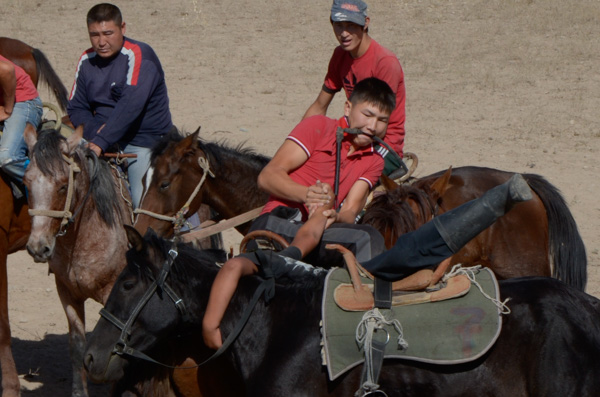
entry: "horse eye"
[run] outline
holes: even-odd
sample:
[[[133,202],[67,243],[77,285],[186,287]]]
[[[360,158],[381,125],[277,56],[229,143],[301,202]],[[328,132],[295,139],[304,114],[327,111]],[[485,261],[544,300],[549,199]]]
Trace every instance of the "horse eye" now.
[[[166,190],[170,185],[170,181],[166,180],[168,181],[163,181],[160,185],[160,190]]]
[[[126,291],[128,291],[134,288],[135,284],[136,283],[132,280],[128,280],[123,283],[123,289]]]
[[[67,191],[68,187],[68,185],[64,185],[60,187],[58,191],[60,193],[65,193]]]

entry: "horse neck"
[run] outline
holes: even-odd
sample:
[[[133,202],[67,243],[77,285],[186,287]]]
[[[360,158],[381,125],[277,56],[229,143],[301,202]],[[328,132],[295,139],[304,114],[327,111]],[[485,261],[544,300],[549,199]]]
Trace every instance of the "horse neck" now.
[[[227,156],[227,160],[223,162],[217,162],[209,158],[210,167],[215,176],[214,178],[209,175],[207,175],[202,188],[202,203],[208,205],[214,209],[225,218],[230,218],[238,215],[263,205],[267,199],[266,193],[259,189],[257,183],[257,179],[263,167],[255,162],[243,161],[237,156]],[[200,176],[204,173],[200,172]]]

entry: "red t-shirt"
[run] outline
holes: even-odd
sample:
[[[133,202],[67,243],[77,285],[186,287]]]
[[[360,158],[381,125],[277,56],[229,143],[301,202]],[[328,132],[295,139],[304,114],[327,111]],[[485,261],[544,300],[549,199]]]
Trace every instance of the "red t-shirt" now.
[[[324,83],[324,89],[332,93],[338,92],[343,88],[348,99],[357,83],[365,78],[374,77],[386,82],[396,95],[396,107],[390,117],[386,135],[384,141],[389,144],[402,157],[405,133],[404,127],[405,119],[405,90],[403,70],[396,56],[390,51],[379,44],[371,38],[371,42],[365,54],[358,58],[354,58],[340,46],[335,49],[330,61],[327,74]]]
[[[28,74],[20,67],[13,63],[15,70],[16,79],[16,83],[15,102],[22,102],[37,98],[39,95],[36,88]],[[0,55],[0,60],[5,61],[12,62],[6,58]],[[2,95],[0,95],[0,103],[4,104]],[[2,90],[0,86],[0,93]]]
[[[313,186],[317,180],[327,183],[334,189],[336,161],[336,135],[337,127],[348,128],[345,117],[338,120],[319,115],[305,119],[298,124],[286,139],[293,141],[303,149],[308,157],[307,161],[289,174],[291,179],[304,186]],[[349,137],[345,137],[342,142],[340,165],[340,170],[338,203],[342,203],[356,181],[363,180],[372,188],[377,181],[382,172],[384,165],[383,159],[374,149],[372,144],[347,156],[351,145]],[[300,209],[303,214],[303,220],[307,219],[307,210],[303,203],[298,203],[282,199],[271,195],[262,212],[266,213],[281,205]]]

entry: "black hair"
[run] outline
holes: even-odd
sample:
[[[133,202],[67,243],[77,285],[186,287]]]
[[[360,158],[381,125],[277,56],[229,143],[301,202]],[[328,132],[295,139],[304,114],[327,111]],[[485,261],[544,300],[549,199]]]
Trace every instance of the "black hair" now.
[[[117,26],[121,26],[122,22],[122,15],[120,9],[116,6],[112,4],[108,3],[100,3],[91,8],[88,12],[87,17],[87,24],[88,26],[94,23],[113,21]]]
[[[388,84],[380,79],[374,77],[370,77],[362,80],[356,84],[349,98],[350,102],[354,105],[358,103],[368,102],[391,114],[396,105],[396,96]]]

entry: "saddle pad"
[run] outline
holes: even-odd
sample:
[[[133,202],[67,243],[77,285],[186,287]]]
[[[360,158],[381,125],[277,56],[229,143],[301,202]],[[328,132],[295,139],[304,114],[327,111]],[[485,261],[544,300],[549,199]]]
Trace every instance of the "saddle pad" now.
[[[385,358],[392,358],[439,364],[457,364],[475,360],[486,352],[495,342],[499,335],[501,327],[501,317],[498,307],[481,293],[479,289],[473,285],[468,293],[462,297],[444,301],[404,306],[396,306],[389,310],[380,310],[387,319],[398,319],[402,325],[404,339],[408,344],[408,348],[402,351],[397,342],[399,334],[392,325],[384,327],[390,337],[386,349]],[[322,307],[324,350],[330,380],[333,380],[364,361],[364,353],[355,340],[356,329],[362,318],[364,312],[348,312],[339,308],[334,301],[333,296],[335,288],[342,283],[350,283],[350,277],[345,269],[333,268],[326,278]],[[487,294],[494,298],[499,299],[498,285],[495,277],[489,269],[483,268],[476,272],[476,280]],[[373,282],[363,277],[362,282],[366,284]],[[374,337],[386,334],[380,330]]]

